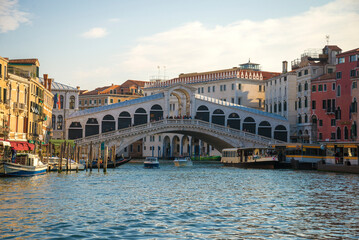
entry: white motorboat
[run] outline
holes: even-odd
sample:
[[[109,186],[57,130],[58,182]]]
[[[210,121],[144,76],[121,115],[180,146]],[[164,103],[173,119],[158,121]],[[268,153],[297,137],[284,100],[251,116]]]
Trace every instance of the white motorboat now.
[[[48,160],[49,170],[52,171],[58,171],[59,169],[59,162],[60,158],[58,157],[50,157]],[[84,170],[85,168],[84,164],[78,163],[71,159],[69,159],[68,165],[68,169],[69,171]],[[66,170],[66,166],[67,160],[66,158],[62,158],[62,169],[63,171]]]
[[[159,162],[157,157],[146,157],[146,158],[144,162],[144,168],[159,168]]]

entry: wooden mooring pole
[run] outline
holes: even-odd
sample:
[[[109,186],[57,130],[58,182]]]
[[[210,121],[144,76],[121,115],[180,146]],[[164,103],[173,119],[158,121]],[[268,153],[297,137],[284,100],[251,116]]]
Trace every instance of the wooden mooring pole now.
[[[100,143],[98,150],[98,154],[97,161],[98,173],[100,171],[100,167],[101,155],[101,144]]]
[[[90,172],[92,172],[93,158],[93,145],[91,141],[90,146],[90,154],[89,159],[90,163],[89,161],[90,168]]]
[[[108,156],[108,146],[106,146],[104,151],[104,155],[103,168],[104,173],[108,172],[107,171]]]

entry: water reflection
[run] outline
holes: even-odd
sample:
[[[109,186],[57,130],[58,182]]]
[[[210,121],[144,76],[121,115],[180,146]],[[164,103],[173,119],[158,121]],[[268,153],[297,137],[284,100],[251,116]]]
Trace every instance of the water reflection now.
[[[31,178],[0,178],[0,231],[2,236],[16,239],[39,238],[93,239],[97,238],[148,239],[196,238],[201,239],[236,239],[240,238],[283,239],[293,238],[298,239],[319,239],[356,238],[359,234],[359,201],[357,197],[359,177],[355,175],[319,173],[310,171],[270,170],[248,170],[222,167],[217,165],[199,165],[192,168],[176,168],[171,165],[164,165],[159,169],[143,169],[142,165],[127,164],[118,169],[110,169],[105,176],[102,172],[61,174],[54,173]]]

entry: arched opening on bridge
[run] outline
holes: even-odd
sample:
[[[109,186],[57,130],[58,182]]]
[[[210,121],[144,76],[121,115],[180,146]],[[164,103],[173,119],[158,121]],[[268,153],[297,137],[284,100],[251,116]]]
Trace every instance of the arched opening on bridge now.
[[[103,117],[102,124],[102,133],[108,132],[110,131],[114,131],[115,129],[115,120],[113,116],[108,114]]]
[[[213,112],[212,117],[212,123],[222,125],[224,126],[225,124],[225,116],[223,111],[219,109],[217,109]]]
[[[274,139],[280,140],[286,142],[287,142],[288,133],[286,127],[282,125],[278,125],[278,127],[277,125],[274,131]],[[301,130],[300,133],[301,135]]]
[[[73,140],[71,139],[75,139],[82,138],[83,137],[83,133],[81,123],[79,122],[72,122],[69,128],[68,133],[68,139]]]
[[[126,112],[128,111],[124,111],[120,113],[118,119],[118,129],[121,129],[126,128],[131,126],[131,117],[130,113]]]
[[[175,115],[179,115],[182,116],[185,115],[189,116],[191,115],[191,111],[190,106],[191,108],[190,101],[190,93],[185,89],[177,88],[179,89],[174,89],[172,93],[171,94],[177,98],[178,102],[178,114]],[[185,110],[184,112],[182,108],[185,103]],[[184,96],[185,101],[182,101],[183,97]],[[178,93],[175,93],[176,92]],[[179,93],[181,94],[178,94]]]
[[[99,126],[98,122],[96,118],[89,118],[86,123],[85,128],[85,137],[94,135],[99,134]]]
[[[135,111],[134,118],[134,126],[143,124],[147,123],[147,113],[144,108],[139,108]]]
[[[240,130],[240,118],[238,114],[236,113],[232,113],[228,116],[227,125],[228,127]]]
[[[150,112],[150,121],[157,121],[163,119],[163,110],[161,106],[157,104],[156,104],[152,106]]]
[[[181,153],[182,156],[190,156],[190,140],[188,136],[186,135],[185,134],[182,138],[181,145],[182,146]]]
[[[163,148],[162,146],[163,152],[163,158],[168,159],[171,155],[171,141],[169,136],[165,136],[163,139]]]
[[[245,117],[243,124],[243,128],[242,126],[243,131],[248,131],[246,132],[254,133],[255,135],[256,129],[256,125],[255,120],[251,117],[247,117],[246,119]]]
[[[194,118],[201,120],[209,122],[209,109],[204,105],[202,105],[197,108],[196,117]]]
[[[172,140],[172,157],[176,157],[180,156],[180,138],[176,135],[175,135]]]
[[[259,124],[258,131],[258,135],[260,135],[270,138],[272,137],[272,129],[270,123],[267,121],[263,121]]]

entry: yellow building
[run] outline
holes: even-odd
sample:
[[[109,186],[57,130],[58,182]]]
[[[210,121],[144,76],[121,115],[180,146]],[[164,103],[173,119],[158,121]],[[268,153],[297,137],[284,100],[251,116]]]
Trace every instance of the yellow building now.
[[[7,79],[7,72],[8,60],[4,58],[0,57],[0,139],[2,139],[7,138],[8,130],[7,123],[7,119],[5,114],[7,110],[6,105],[7,85],[8,80]]]
[[[12,109],[8,113],[10,117],[10,140],[18,140],[19,133],[24,133],[27,140],[31,143],[48,141],[48,139],[51,128],[51,121],[53,101],[53,96],[47,82],[42,83],[39,80],[39,61],[36,59],[18,59],[14,60],[9,60],[8,65],[9,74],[13,80],[11,82],[8,97],[11,103],[9,104],[17,107]],[[27,89],[25,85],[24,81],[27,81]],[[18,78],[26,79],[22,81]]]

